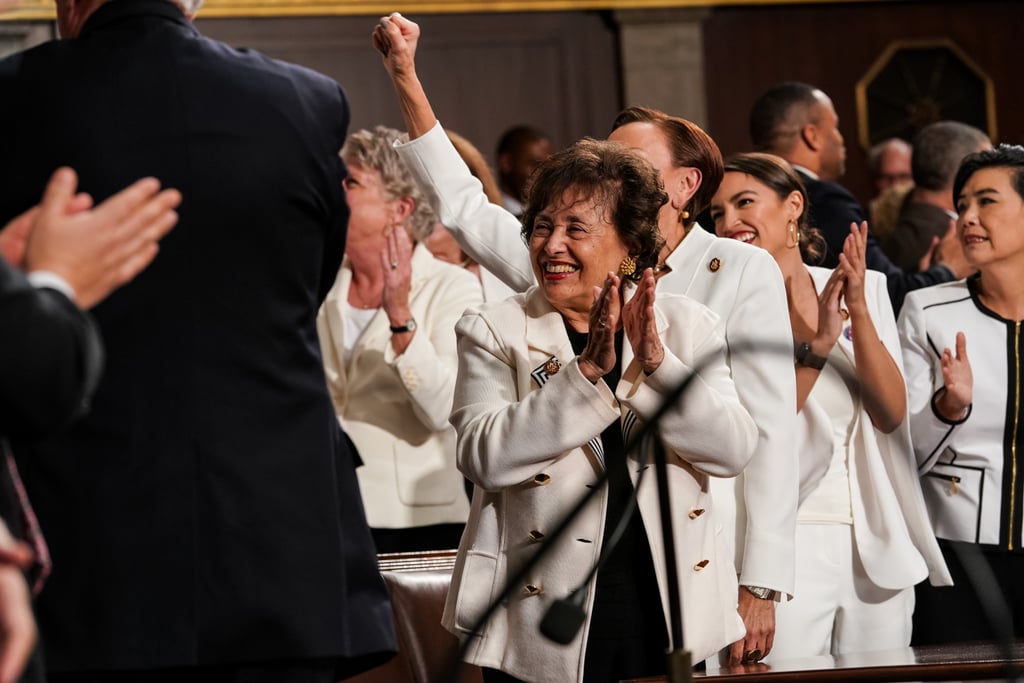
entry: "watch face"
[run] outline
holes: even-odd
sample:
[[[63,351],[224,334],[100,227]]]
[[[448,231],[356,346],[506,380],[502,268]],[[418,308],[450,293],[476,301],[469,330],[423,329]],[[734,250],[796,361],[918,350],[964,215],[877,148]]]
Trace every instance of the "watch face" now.
[[[406,324],[405,326],[408,331],[413,331],[416,329],[417,325],[414,319],[409,319]]]

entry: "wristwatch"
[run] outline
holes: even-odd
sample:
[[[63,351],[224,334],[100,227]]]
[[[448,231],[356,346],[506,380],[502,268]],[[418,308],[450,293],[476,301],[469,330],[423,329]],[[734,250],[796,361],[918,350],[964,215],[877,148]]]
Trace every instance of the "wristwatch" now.
[[[393,333],[399,333],[412,332],[416,330],[417,326],[415,319],[409,318],[404,325],[400,326],[390,326],[390,331]]]
[[[750,586],[744,585],[743,588],[760,600],[770,600],[774,601],[778,597],[779,592],[768,588],[756,586]]]
[[[803,342],[796,348],[795,355],[796,364],[799,365],[812,368],[820,371],[825,365],[827,361],[826,357],[821,356],[814,354],[811,350],[810,342]]]

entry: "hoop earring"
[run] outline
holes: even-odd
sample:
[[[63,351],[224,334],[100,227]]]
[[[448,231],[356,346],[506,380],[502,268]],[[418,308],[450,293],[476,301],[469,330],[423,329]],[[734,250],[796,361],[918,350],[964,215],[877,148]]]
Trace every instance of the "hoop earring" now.
[[[793,248],[798,246],[800,241],[800,234],[797,222],[791,219],[787,224],[787,237],[786,246],[789,248]]]
[[[633,275],[636,271],[637,262],[635,257],[631,255],[628,255],[621,261],[619,269],[621,274],[627,277]]]

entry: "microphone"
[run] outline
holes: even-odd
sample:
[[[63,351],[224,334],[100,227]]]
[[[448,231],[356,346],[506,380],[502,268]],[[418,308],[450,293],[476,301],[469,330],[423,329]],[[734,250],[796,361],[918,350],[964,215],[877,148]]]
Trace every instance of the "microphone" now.
[[[594,577],[612,554],[624,535],[637,508],[637,493],[647,467],[641,467],[638,473],[636,483],[631,490],[627,504],[611,536],[602,549],[598,560],[577,587],[565,598],[557,600],[550,606],[540,624],[540,630],[543,635],[559,644],[568,644],[573,640],[586,619],[587,614],[583,606],[589,585]],[[651,440],[653,432],[644,432],[641,447],[641,464],[646,465]]]
[[[574,520],[608,481],[608,469],[604,468],[595,482],[563,517],[542,546],[507,579],[500,593],[487,607],[472,625],[468,633],[461,638],[460,648],[445,680],[457,683],[460,666],[471,644],[494,613],[547,555]],[[697,362],[687,376],[665,396],[657,411],[647,420],[640,424],[625,449],[629,453],[647,438],[653,438],[656,426],[664,415],[685,392],[703,369],[703,362]],[[557,610],[557,614],[551,618],[548,630],[556,636],[553,640],[560,642],[578,618],[579,624],[565,642],[570,642],[587,616],[582,604],[585,593],[578,589],[565,600],[567,604]],[[682,638],[681,619],[673,617],[671,621],[673,627],[667,657],[667,670],[674,681],[683,681],[690,671],[682,662],[689,660],[689,655],[682,650]],[[733,346],[732,353],[754,348],[754,344]],[[677,602],[669,607],[673,615],[681,614],[681,608]],[[639,477],[630,505],[635,506],[635,490],[640,485]],[[678,590],[670,590],[670,596],[674,593],[678,601]],[[623,532],[627,522],[619,521]],[[674,548],[674,538],[666,548]],[[784,353],[791,354],[792,348],[785,348]],[[758,348],[759,352],[765,352],[764,346]]]

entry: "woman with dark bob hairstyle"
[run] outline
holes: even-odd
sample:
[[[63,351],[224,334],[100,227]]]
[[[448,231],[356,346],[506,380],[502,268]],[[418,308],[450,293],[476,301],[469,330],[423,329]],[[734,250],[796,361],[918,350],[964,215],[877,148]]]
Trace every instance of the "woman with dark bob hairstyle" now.
[[[918,586],[918,606],[914,621],[914,644],[929,644],[1024,636],[1024,592],[1019,585],[1024,572],[1024,366],[1024,146],[1001,145],[996,149],[967,155],[962,162],[953,185],[953,198],[958,215],[957,230],[967,262],[978,272],[964,280],[931,287],[909,295],[899,321],[909,392],[909,418],[925,499],[934,528],[956,584],[951,587]],[[996,579],[992,590],[1009,613],[1012,634],[999,633],[972,586],[977,577],[969,574],[959,561],[965,552],[982,554]]]
[[[624,446],[673,388],[694,371],[699,377],[659,423],[659,437],[668,454],[680,587],[686,607],[687,647],[703,658],[742,635],[742,623],[735,610],[736,576],[731,557],[719,540],[708,489],[708,476],[734,477],[748,462],[757,437],[756,427],[739,402],[729,372],[716,315],[691,299],[655,292],[654,266],[659,253],[658,212],[667,199],[655,170],[643,157],[617,144],[586,139],[552,156],[538,168],[528,194],[523,226],[537,283],[523,294],[467,311],[457,326],[459,373],[451,420],[458,433],[458,467],[476,485],[469,520],[461,544],[442,623],[461,637],[471,639],[467,660],[484,668],[485,681],[610,681],[665,673],[666,626],[664,557],[654,477],[646,477],[635,487],[639,506],[622,540],[589,583],[584,582],[626,507],[644,463],[638,453]],[[606,468],[610,479],[526,579],[498,608],[479,634],[470,632],[476,620],[501,594],[510,576],[545,544],[558,523]],[[587,620],[567,647],[540,637],[537,627],[553,601],[565,598],[582,583]]]
[[[910,645],[914,585],[926,578],[940,584],[949,582],[949,575],[932,534],[919,485],[906,422],[906,397],[898,335],[884,276],[865,267],[867,224],[852,225],[836,270],[804,265],[820,256],[823,239],[807,222],[808,197],[799,177],[785,160],[766,153],[739,154],[726,160],[724,177],[710,208],[718,235],[762,247],[776,259],[786,284],[795,350],[798,422],[802,437],[798,443],[802,469],[824,472],[814,490],[799,506],[796,540],[796,579],[794,599],[778,606],[772,660],[887,649]]]

